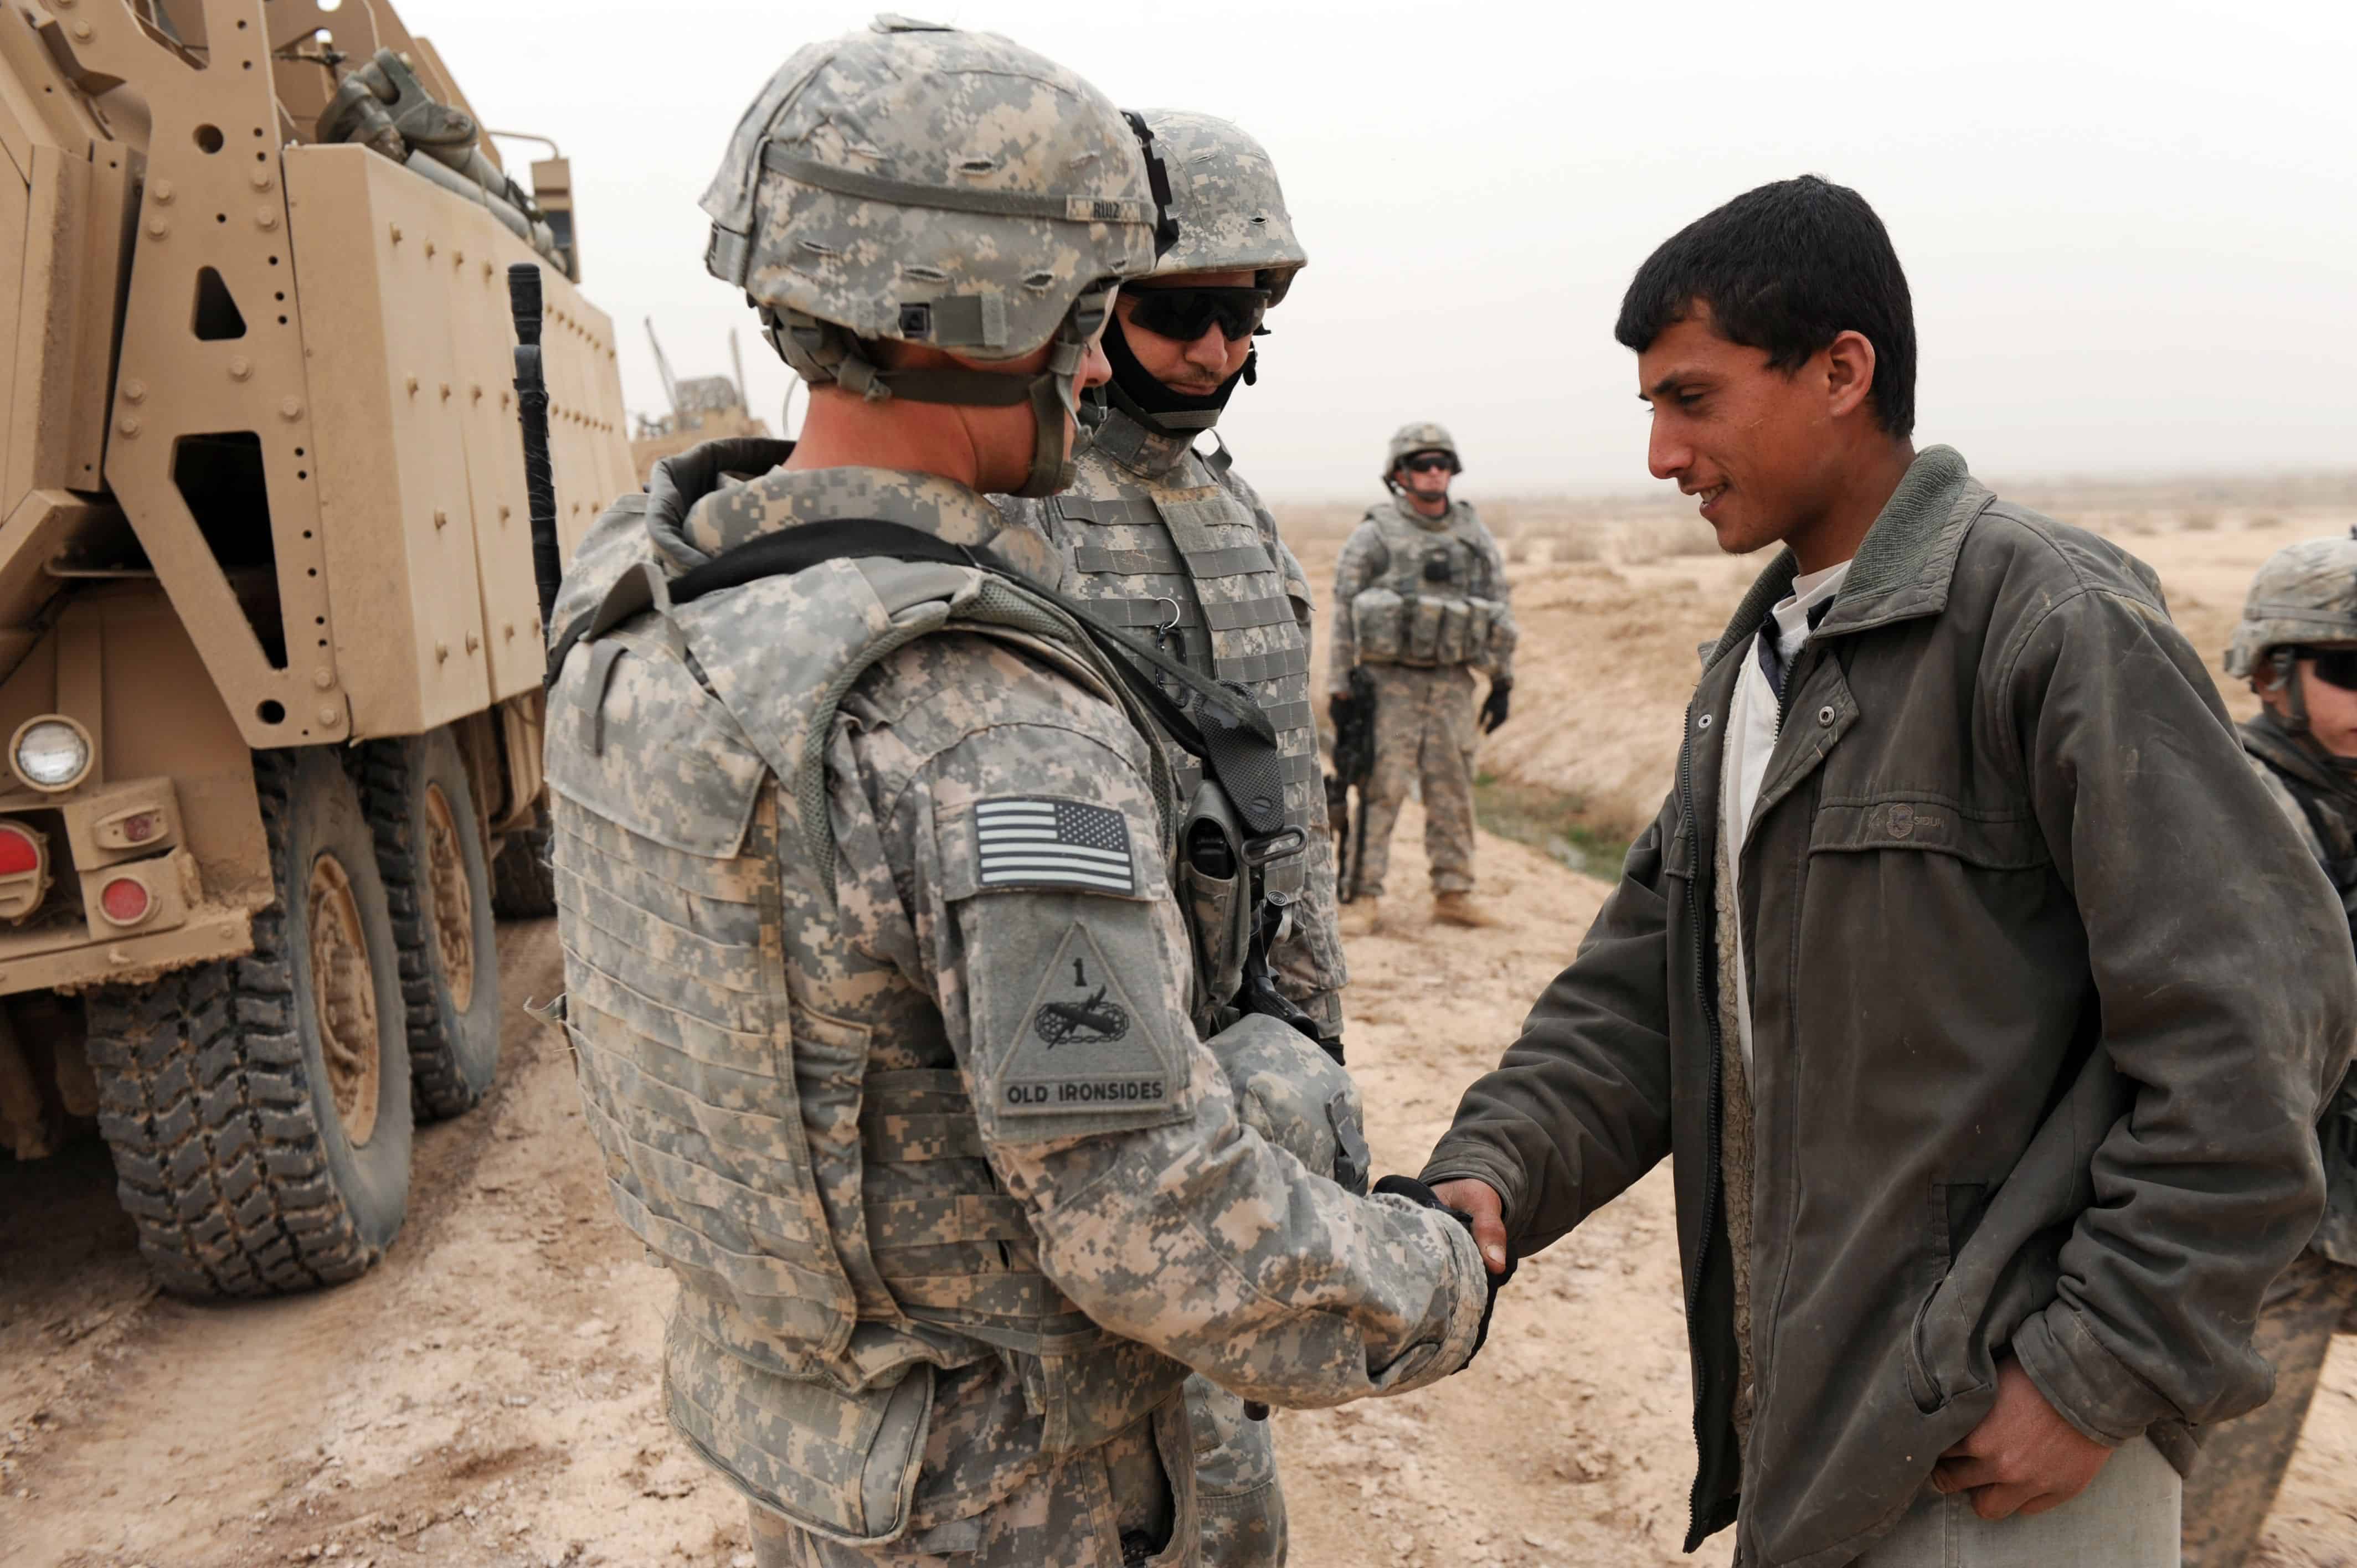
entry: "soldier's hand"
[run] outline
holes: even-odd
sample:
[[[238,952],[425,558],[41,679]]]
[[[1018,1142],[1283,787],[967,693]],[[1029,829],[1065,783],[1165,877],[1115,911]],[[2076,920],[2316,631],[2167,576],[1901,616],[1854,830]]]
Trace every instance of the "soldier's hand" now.
[[[1502,1223],[1492,1219],[1499,1240],[1494,1248],[1484,1240],[1473,1213],[1458,1206],[1443,1194],[1456,1188],[1473,1188],[1487,1196],[1493,1217],[1500,1212],[1498,1196],[1486,1184],[1469,1179],[1446,1184],[1441,1190],[1433,1189],[1412,1178],[1391,1175],[1374,1184],[1372,1192],[1405,1197],[1424,1207],[1442,1212],[1467,1227],[1482,1254],[1487,1271],[1487,1297],[1467,1366],[1485,1344],[1499,1292],[1512,1279],[1516,1261],[1503,1237]]]
[[[1934,1489],[1944,1494],[1969,1492],[1975,1514],[1988,1520],[2040,1513],[2070,1500],[2090,1485],[2114,1450],[2083,1435],[2054,1410],[2018,1362],[2008,1358],[1998,1366],[1996,1402],[1983,1421],[1943,1455],[1931,1477]]]
[[[1513,683],[1510,676],[1493,679],[1480,712],[1480,727],[1485,734],[1493,732],[1503,725],[1509,717],[1511,694]]]
[[[1502,1200],[1493,1187],[1475,1178],[1461,1178],[1442,1183],[1432,1192],[1446,1206],[1471,1216],[1471,1233],[1491,1274],[1504,1273],[1511,1265],[1512,1252],[1502,1217]]]
[[[1328,711],[1329,721],[1338,731],[1346,726],[1355,715],[1356,699],[1351,694],[1339,693],[1329,695]]]

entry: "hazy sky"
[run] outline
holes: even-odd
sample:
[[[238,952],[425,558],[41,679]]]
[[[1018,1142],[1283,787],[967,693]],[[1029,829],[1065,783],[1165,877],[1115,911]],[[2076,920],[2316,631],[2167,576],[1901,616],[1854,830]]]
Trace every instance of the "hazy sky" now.
[[[1311,261],[1264,341],[1261,384],[1240,392],[1222,428],[1265,493],[1308,498],[1372,490],[1388,432],[1415,417],[1448,423],[1467,455],[1467,493],[1648,489],[1632,359],[1609,335],[1621,289],[1652,246],[1719,201],[1760,182],[1810,170],[1859,188],[1883,215],[1911,280],[1921,340],[1918,440],[1954,443],[1980,472],[2005,475],[2357,467],[2357,8],[2345,4],[1839,4],[1466,5],[1198,0],[1184,5],[902,2],[931,19],[1002,32],[1076,69],[1125,105],[1196,108],[1236,119],[1270,147]],[[434,39],[489,124],[554,135],[574,161],[587,291],[617,320],[630,406],[664,406],[640,319],[651,315],[680,375],[726,371],[728,329],[740,328],[755,408],[773,421],[790,380],[732,290],[704,274],[701,195],[738,116],[773,69],[802,42],[863,26],[873,13],[852,4],[615,0],[403,0],[404,18]]]

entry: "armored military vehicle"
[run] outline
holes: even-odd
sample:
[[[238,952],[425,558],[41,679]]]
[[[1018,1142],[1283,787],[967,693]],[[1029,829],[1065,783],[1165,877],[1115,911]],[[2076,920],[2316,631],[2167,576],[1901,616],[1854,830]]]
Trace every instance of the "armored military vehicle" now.
[[[580,296],[568,167],[556,157],[511,180],[434,48],[407,33],[388,0],[0,0],[0,1144],[32,1159],[91,1123],[106,1141],[145,1257],[168,1289],[189,1295],[260,1295],[350,1279],[382,1255],[404,1217],[413,1120],[461,1113],[492,1083],[501,1022],[493,917],[552,909],[540,753],[542,654],[502,274],[516,261],[544,268],[555,473],[567,545],[632,478],[610,321]]]
[[[639,416],[631,441],[632,460],[640,483],[646,482],[657,462],[717,438],[770,437],[768,423],[749,412],[739,343],[733,330],[728,338],[735,376],[712,375],[675,378],[650,318],[645,327],[671,411],[660,417]]]

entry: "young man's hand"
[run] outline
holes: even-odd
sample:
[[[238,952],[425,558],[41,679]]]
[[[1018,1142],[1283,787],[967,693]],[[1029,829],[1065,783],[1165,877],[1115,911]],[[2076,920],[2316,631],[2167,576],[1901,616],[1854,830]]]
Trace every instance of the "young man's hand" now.
[[[2088,1438],[2056,1412],[2019,1365],[2008,1358],[1998,1365],[1996,1402],[1979,1424],[1943,1455],[1932,1476],[1933,1488],[1946,1495],[1967,1490],[1977,1516],[1996,1521],[2015,1514],[2036,1515],[2072,1499],[2092,1482],[2114,1450]],[[1451,1197],[1448,1201],[1466,1208],[1461,1198]]]
[[[1507,1270],[1510,1254],[1507,1234],[1502,1220],[1502,1200],[1488,1184],[1474,1178],[1460,1178],[1436,1186],[1431,1191],[1445,1205],[1472,1216],[1472,1234],[1490,1273],[1496,1275]]]

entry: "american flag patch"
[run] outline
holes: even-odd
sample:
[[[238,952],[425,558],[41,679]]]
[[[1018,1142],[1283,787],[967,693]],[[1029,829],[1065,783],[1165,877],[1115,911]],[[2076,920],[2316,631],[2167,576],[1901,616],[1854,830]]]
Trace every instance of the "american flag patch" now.
[[[1119,811],[1083,803],[1033,798],[1010,798],[982,800],[974,809],[982,886],[1064,886],[1129,895],[1137,891],[1126,822]]]

